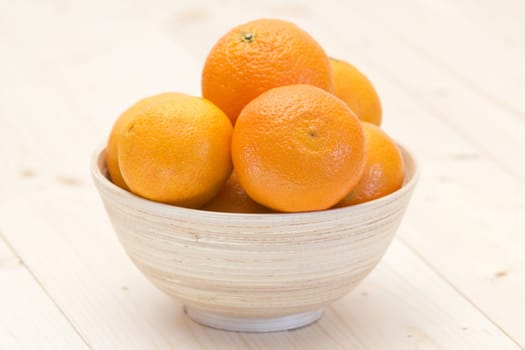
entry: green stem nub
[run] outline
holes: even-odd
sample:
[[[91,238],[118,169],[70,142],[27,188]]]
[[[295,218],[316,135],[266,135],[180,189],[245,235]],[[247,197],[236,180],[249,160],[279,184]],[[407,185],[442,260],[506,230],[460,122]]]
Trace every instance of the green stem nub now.
[[[255,39],[255,33],[253,32],[246,32],[248,33],[243,33],[241,36],[241,41],[246,43],[250,43],[254,41]]]

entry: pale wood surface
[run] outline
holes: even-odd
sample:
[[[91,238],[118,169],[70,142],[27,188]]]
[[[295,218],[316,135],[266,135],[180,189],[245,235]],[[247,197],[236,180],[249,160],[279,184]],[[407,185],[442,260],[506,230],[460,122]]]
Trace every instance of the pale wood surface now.
[[[48,296],[19,259],[1,239],[0,241],[0,286],[1,290],[0,307],[0,349],[84,349],[88,348],[82,339],[52,300]]]
[[[525,226],[522,219],[525,212],[524,114],[525,70],[523,2],[507,0],[492,4],[464,0],[435,2],[416,0],[365,2],[308,1],[285,3],[275,0],[261,2],[200,0],[191,4],[175,1],[135,2],[73,2],[57,1],[0,1],[0,215],[0,233],[15,254],[0,241],[1,266],[0,271],[0,349],[154,348],[195,349],[514,349],[525,348]],[[119,245],[88,175],[90,153],[103,142],[115,117],[132,102],[141,97],[168,90],[199,94],[200,68],[208,49],[222,32],[243,20],[268,16],[292,19],[313,34],[333,57],[347,58],[361,68],[376,85],[384,104],[384,129],[416,152],[424,172],[397,239],[378,268],[358,289],[334,305],[318,324],[296,331],[262,335],[227,333],[198,326],[184,317],[179,306],[149,284],[130,262]]]

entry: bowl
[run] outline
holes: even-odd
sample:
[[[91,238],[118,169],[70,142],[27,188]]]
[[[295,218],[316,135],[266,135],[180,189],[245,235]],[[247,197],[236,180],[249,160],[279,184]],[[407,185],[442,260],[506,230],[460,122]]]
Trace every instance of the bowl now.
[[[114,185],[108,178],[103,147],[98,148],[92,159],[91,170],[93,178],[114,229],[126,252],[138,269],[158,288],[183,304],[186,314],[196,322],[215,328],[235,331],[262,332],[286,330],[304,326],[320,318],[325,307],[344,296],[359,284],[380,261],[399,226],[418,178],[418,168],[415,160],[405,148],[400,145],[406,166],[405,182],[399,190],[387,196],[359,205],[322,211],[298,213],[243,214],[215,212],[178,207],[146,200]]]

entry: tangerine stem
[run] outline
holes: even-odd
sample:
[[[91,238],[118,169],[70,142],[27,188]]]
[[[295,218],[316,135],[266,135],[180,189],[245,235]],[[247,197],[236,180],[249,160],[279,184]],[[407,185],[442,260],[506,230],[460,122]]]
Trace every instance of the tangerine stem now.
[[[255,39],[255,33],[253,32],[246,32],[241,35],[241,41],[243,42],[250,43],[254,41]]]

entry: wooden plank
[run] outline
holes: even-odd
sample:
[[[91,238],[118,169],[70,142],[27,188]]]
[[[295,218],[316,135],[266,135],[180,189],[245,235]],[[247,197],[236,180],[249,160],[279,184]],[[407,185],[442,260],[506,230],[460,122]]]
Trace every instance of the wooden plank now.
[[[129,281],[129,272],[137,274],[122,253],[105,220],[98,220],[99,225],[84,226],[84,222],[93,222],[93,213],[103,214],[96,195],[91,188],[92,202],[88,202],[79,192],[87,190],[86,186],[73,187],[62,184],[64,188],[62,192],[55,190],[46,191],[34,196],[40,198],[40,204],[34,207],[23,200],[18,201],[26,210],[14,203],[2,208],[2,222],[6,232],[14,232],[22,233],[15,247],[24,251],[21,255],[30,260],[27,264],[47,291],[64,311],[94,348],[153,348],[158,342],[168,344],[163,341],[164,335],[159,330],[170,328],[178,329],[177,318],[170,318],[174,313],[179,311],[175,304],[168,308],[157,303],[159,293],[151,287],[147,289],[149,293],[141,293],[142,285],[150,286],[140,277]],[[54,214],[41,216],[38,212],[42,205],[52,209]],[[177,336],[177,345],[184,348],[184,331]],[[128,332],[130,324],[140,325],[133,332],[142,334],[136,338],[133,334]],[[40,257],[26,251],[28,247],[39,252]],[[154,321],[149,319],[152,310],[158,317]],[[31,216],[31,220],[24,219],[23,211]],[[42,269],[47,270],[47,274],[42,275],[38,272]],[[108,277],[112,279],[109,286],[105,281]],[[100,254],[110,248],[109,254]],[[6,238],[11,241],[11,235],[7,233]],[[32,265],[41,263],[40,267]],[[152,299],[152,303],[145,302]],[[160,324],[165,325],[157,329]],[[99,215],[99,219],[105,218]]]
[[[133,266],[120,247],[103,210],[100,200],[91,186],[79,186],[73,189],[59,184],[51,185],[43,192],[10,202],[0,208],[7,218],[3,223],[5,234],[52,297],[94,348],[119,348],[136,349],[153,348],[257,349],[274,348],[299,349],[317,349],[321,347],[363,349],[405,349],[417,346],[433,349],[519,349],[516,345],[459,294],[437,276],[408,249],[396,241],[379,267],[356,291],[335,304],[317,325],[294,331],[272,334],[241,334],[218,331],[199,326],[185,317],[179,304],[174,302],[151,286]],[[28,212],[31,216],[31,221],[22,219]]]
[[[22,263],[0,238],[0,349],[88,349],[86,344],[53,302],[40,287]]]
[[[411,145],[423,145],[418,147],[425,176],[420,183],[413,204],[413,209],[409,214],[411,229],[403,232],[403,238],[431,264],[489,316],[517,340],[524,344],[523,314],[525,305],[525,296],[520,291],[525,290],[525,277],[523,273],[525,262],[520,248],[525,245],[524,230],[520,217],[525,207],[525,189],[515,178],[495,165],[493,160],[482,151],[461,140],[455,132],[434,121],[409,98],[396,94],[396,87],[382,80],[376,79],[387,92],[389,102],[386,109],[392,115],[404,115],[403,122],[389,129]],[[487,190],[497,184],[497,190]],[[413,130],[418,130],[419,135],[414,134]]]
[[[406,0],[401,4],[385,3],[381,12],[361,3],[351,17],[357,32],[361,31],[370,41],[363,53],[386,75],[415,100],[419,101],[425,109],[440,118],[478,148],[482,150],[525,184],[525,167],[522,162],[515,161],[522,156],[525,143],[520,131],[525,128],[525,106],[519,97],[525,89],[525,71],[520,68],[525,57],[525,49],[518,33],[525,32],[525,25],[515,33],[516,48],[522,47],[516,51],[497,35],[497,29],[470,20],[466,10],[459,12],[451,2],[432,6],[411,0]],[[375,23],[377,29],[373,31],[362,31],[369,23]],[[388,56],[388,64],[384,64],[378,57],[384,57],[386,52]],[[517,13],[523,7],[522,3],[514,9]],[[408,7],[414,12],[405,12]]]
[[[348,46],[349,52],[354,52],[355,59],[369,74],[382,95],[385,109],[385,128],[400,140],[415,148],[422,161],[423,175],[410,215],[410,229],[403,233],[403,239],[493,320],[521,344],[525,344],[523,314],[525,306],[525,295],[520,291],[525,290],[524,259],[520,247],[525,246],[524,229],[521,218],[525,204],[525,194],[521,174],[525,174],[523,162],[518,162],[525,148],[520,134],[525,128],[522,122],[481,96],[477,96],[446,73],[412,52],[404,45],[374,31],[369,35],[376,44],[363,45],[356,40]],[[364,28],[368,20],[350,17],[356,28]],[[430,88],[436,81],[442,88],[438,94]],[[387,51],[390,64],[382,64],[379,58],[384,56]],[[356,35],[367,35],[364,31],[357,30]]]
[[[521,250],[525,243],[520,215],[525,207],[522,176],[525,172],[525,164],[516,160],[522,158],[525,145],[522,135],[525,125],[505,109],[473,91],[444,68],[430,61],[388,31],[380,29],[381,25],[350,11],[344,13],[345,21],[334,21],[328,4],[324,9],[317,8],[315,20],[323,22],[323,29],[311,18],[300,16],[292,17],[316,34],[334,56],[344,57],[356,63],[375,83],[383,99],[385,112],[384,127],[395,137],[415,149],[420,156],[423,168],[423,176],[411,213],[411,229],[404,232],[403,238],[496,322],[525,345],[523,320],[525,297],[521,291],[525,289],[524,260]],[[203,55],[197,41],[183,44],[197,57]],[[314,6],[302,13],[314,13]],[[225,12],[215,16],[228,16]]]
[[[406,0],[394,3],[384,2],[380,9],[365,3],[355,3],[355,11],[369,21],[377,24],[378,29],[394,34],[409,45],[423,53],[435,63],[445,66],[447,70],[478,93],[484,95],[510,112],[522,118],[525,114],[525,104],[520,97],[525,89],[525,71],[520,69],[525,58],[525,45],[522,39],[525,28],[522,18],[525,9],[525,5],[522,1],[506,0],[492,6],[487,3],[478,3],[466,0],[458,2],[449,0],[437,2],[414,0]]]
[[[376,85],[383,99],[385,110],[385,129],[398,139],[416,149],[422,160],[424,179],[418,190],[414,206],[415,227],[404,234],[405,239],[446,277],[499,324],[524,344],[521,306],[525,304],[521,291],[524,287],[523,267],[525,263],[519,248],[524,246],[523,226],[519,216],[525,206],[521,174],[525,174],[523,162],[519,162],[525,145],[521,134],[525,128],[522,122],[505,109],[473,91],[444,68],[432,62],[388,31],[379,29],[381,24],[362,17],[360,13],[344,12],[345,20],[335,21],[329,5],[322,8],[311,7],[302,13],[316,13],[315,20],[307,16],[289,16],[314,33],[334,56],[347,57],[365,71]],[[196,42],[185,44],[199,58],[202,54]],[[487,184],[496,184],[498,189],[487,192]],[[510,275],[505,266],[512,266]],[[219,18],[227,13],[215,13]]]

